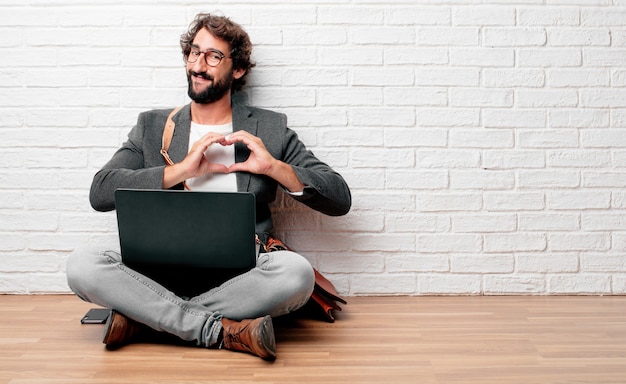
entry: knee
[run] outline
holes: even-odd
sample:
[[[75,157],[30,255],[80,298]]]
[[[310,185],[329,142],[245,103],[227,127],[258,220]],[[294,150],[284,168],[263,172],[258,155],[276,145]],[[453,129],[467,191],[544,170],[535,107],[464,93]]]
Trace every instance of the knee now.
[[[66,263],[66,276],[68,284],[71,290],[83,299],[90,290],[90,286],[96,284],[99,275],[97,266],[100,261],[101,250],[88,247],[80,247],[71,253]]]
[[[285,263],[285,278],[283,281],[285,284],[285,289],[308,298],[313,291],[315,282],[315,277],[313,268],[307,259],[296,253],[292,252],[288,252],[284,255]]]

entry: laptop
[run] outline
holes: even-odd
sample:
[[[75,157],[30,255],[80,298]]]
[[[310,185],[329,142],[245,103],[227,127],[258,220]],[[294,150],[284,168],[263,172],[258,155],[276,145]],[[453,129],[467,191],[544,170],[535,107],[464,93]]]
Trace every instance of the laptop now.
[[[163,190],[118,189],[115,193],[115,200],[122,260],[126,264],[142,272],[142,268],[175,271],[197,269],[249,269],[255,266],[258,249],[255,232],[255,217],[256,211],[254,194],[241,192],[202,192]]]

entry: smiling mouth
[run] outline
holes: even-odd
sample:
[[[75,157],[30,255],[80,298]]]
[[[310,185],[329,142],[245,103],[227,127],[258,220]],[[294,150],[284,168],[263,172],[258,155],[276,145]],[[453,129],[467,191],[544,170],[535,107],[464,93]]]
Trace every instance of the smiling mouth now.
[[[214,78],[210,75],[206,73],[200,73],[192,71],[191,73],[190,73],[193,78],[206,81],[212,81],[213,79]]]

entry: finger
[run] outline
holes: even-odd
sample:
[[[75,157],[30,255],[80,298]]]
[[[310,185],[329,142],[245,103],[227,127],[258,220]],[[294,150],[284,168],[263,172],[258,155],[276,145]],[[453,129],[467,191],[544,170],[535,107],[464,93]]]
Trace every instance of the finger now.
[[[229,166],[227,169],[229,173],[236,172],[249,172],[248,165],[247,167],[247,162],[243,162],[239,163],[235,163]]]
[[[209,163],[208,169],[207,169],[209,173],[228,173],[230,172],[229,168],[222,164],[213,163]]]
[[[201,150],[204,153],[208,148],[210,146],[217,143],[223,144],[226,140],[224,136],[220,134],[210,133],[204,136],[195,142],[192,147],[191,151]]]
[[[257,137],[245,131],[237,131],[227,136],[226,139],[230,144],[237,142],[241,142],[247,145],[251,142],[259,141],[261,140]]]

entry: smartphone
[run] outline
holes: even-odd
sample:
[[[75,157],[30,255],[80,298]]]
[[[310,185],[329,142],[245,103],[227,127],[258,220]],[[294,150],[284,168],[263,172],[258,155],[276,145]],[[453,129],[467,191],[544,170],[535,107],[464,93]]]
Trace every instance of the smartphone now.
[[[104,324],[110,314],[111,310],[106,308],[92,308],[87,312],[81,320],[81,324]]]

